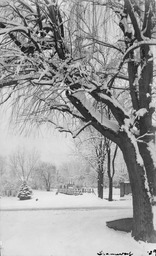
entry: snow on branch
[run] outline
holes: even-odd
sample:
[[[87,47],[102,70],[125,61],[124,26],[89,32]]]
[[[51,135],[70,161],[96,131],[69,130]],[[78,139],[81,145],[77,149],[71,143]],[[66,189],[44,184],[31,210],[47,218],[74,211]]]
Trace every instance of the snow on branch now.
[[[153,135],[153,133],[146,133],[138,137],[137,138],[138,143],[139,142],[146,143],[143,139],[148,136],[149,137],[150,135],[152,139]]]
[[[124,125],[122,125],[120,130],[123,132],[124,131],[127,135],[132,143],[135,149],[136,154],[136,158],[137,162],[140,166],[144,166],[144,163],[141,155],[139,151],[137,140],[136,141],[135,135],[133,135],[131,131],[129,129],[129,120],[127,119],[125,119],[125,121]]]
[[[140,117],[144,117],[148,112],[149,111],[145,108],[143,108],[139,109],[139,110],[135,112],[135,116],[139,119]]]
[[[116,44],[112,44],[104,42],[95,38],[96,37],[87,36],[86,39],[93,40],[94,43],[104,46],[108,48],[111,48],[116,50],[122,53],[123,55],[123,51],[119,48],[114,45]]]
[[[136,12],[134,11],[133,4],[132,5],[131,0],[127,0],[126,2],[125,0],[125,7],[130,17],[135,33],[135,36],[139,42],[140,41],[142,40],[141,31],[139,27],[138,20],[137,22]]]
[[[39,78],[39,75],[29,74],[27,75],[23,75],[17,76],[13,78],[5,79],[7,78],[3,79],[0,79],[0,88],[1,88],[14,85],[20,83],[18,82],[25,80],[26,82],[26,80],[28,81],[33,80]]]
[[[5,28],[0,30],[0,35],[12,33],[10,32],[17,32],[18,31],[23,32],[27,34],[28,34],[29,31],[28,28],[25,27],[21,25],[22,26],[17,26],[13,28]]]
[[[143,41],[135,43],[130,47],[128,49],[125,53],[123,59],[124,61],[127,57],[128,59],[128,56],[131,52],[144,45],[156,45],[156,40],[154,39],[144,39]]]
[[[92,104],[90,107],[87,103],[87,101],[86,100],[86,104],[82,102],[78,99],[80,95],[79,96],[75,94],[70,91],[68,91],[67,90],[66,95],[69,100],[80,113],[85,118],[86,122],[92,121],[92,126],[104,136],[113,141],[117,144],[119,145],[120,143],[118,135],[119,128],[117,123],[109,120],[107,118],[103,118],[103,122],[101,122],[101,118],[100,113],[94,112],[94,108],[92,111]],[[96,114],[94,115],[92,114]],[[96,115],[97,114],[97,117]]]
[[[99,102],[101,102],[107,105],[110,109],[112,113],[116,119],[120,126],[121,125],[124,123],[124,120],[125,118],[129,118],[126,112],[116,99],[112,96],[110,91],[109,90],[105,90],[101,91],[96,90],[92,92],[91,91],[91,95]]]
[[[73,95],[76,99],[78,99],[81,104],[86,110],[90,116],[90,117],[94,119],[104,127],[107,129],[109,129],[116,133],[118,132],[119,128],[119,126],[117,122],[109,120],[109,119],[103,116],[101,118],[101,115],[93,106],[90,99],[88,99],[83,91],[76,91],[78,92],[74,92]]]
[[[29,11],[32,13],[34,13],[34,11],[32,7],[33,6],[31,6],[23,0],[18,0],[19,4],[20,2],[22,6],[23,4],[23,8],[24,7]]]

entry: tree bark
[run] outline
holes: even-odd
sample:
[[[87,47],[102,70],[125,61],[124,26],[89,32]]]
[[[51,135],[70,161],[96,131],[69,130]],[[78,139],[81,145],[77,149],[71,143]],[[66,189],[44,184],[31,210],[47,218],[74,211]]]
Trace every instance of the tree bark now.
[[[109,181],[109,191],[108,200],[111,201],[113,200],[113,193],[112,195],[113,190],[112,185],[113,187],[113,177],[111,175],[111,151],[110,146],[108,143],[107,154],[107,170]]]
[[[125,134],[126,135],[121,138],[122,143],[121,144],[121,148],[127,167],[129,175],[131,186],[132,191],[133,207],[133,224],[132,235],[136,240],[140,240],[150,242],[156,242],[156,235],[154,230],[153,221],[153,216],[150,196],[151,196],[149,189],[146,175],[146,171],[144,165],[142,165],[141,161],[137,158],[136,145],[134,145],[131,139]]]
[[[109,192],[108,201],[112,201],[113,199],[113,179],[111,176],[109,179]]]
[[[148,148],[148,145],[144,143],[140,143],[139,146],[139,150],[141,155],[144,160],[145,167],[147,171],[147,176],[150,188],[150,191],[152,195],[156,196],[156,168],[153,162],[153,160]]]
[[[104,174],[103,167],[101,168],[99,168],[98,173],[98,197],[102,199],[103,199],[103,184]]]

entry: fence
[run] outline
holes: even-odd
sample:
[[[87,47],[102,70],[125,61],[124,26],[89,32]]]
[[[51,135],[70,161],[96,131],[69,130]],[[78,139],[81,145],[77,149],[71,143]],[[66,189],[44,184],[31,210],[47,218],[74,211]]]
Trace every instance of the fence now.
[[[56,194],[61,193],[69,195],[82,195],[84,193],[94,193],[94,189],[92,188],[83,188],[69,187],[63,186],[65,187],[60,187],[57,192],[58,193]]]

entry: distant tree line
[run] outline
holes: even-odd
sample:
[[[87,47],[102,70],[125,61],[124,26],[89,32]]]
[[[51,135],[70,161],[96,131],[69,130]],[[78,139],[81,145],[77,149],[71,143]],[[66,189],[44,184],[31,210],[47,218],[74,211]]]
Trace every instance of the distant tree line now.
[[[54,163],[41,161],[40,156],[38,152],[34,150],[30,152],[25,149],[18,148],[14,153],[7,157],[0,156],[0,194],[7,196],[16,196],[20,187],[22,182],[26,182],[32,189],[41,190],[51,191],[52,189],[56,189],[61,185],[63,185],[72,182],[78,187],[91,187],[96,188],[98,183],[98,174],[95,170],[94,166],[91,166],[86,159],[82,159],[82,155],[72,156],[70,161],[62,163],[58,168]],[[120,182],[128,179],[126,168],[123,162],[119,156],[118,161],[120,162],[120,166],[115,175],[114,180],[114,186],[119,187]],[[104,176],[103,188],[107,188],[109,184],[109,180],[106,172],[105,171]],[[106,170],[106,161],[104,164],[104,169]]]

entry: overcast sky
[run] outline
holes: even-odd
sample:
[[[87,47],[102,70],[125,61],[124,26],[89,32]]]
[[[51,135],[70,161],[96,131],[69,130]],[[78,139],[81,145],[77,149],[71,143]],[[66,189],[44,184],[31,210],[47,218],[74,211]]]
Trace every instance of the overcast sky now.
[[[1,109],[0,116],[0,155],[5,156],[9,155],[20,147],[20,148],[24,147],[25,149],[30,151],[34,149],[38,151],[40,153],[42,161],[46,161],[51,162],[57,165],[59,165],[68,160],[69,156],[71,156],[72,152],[73,145],[71,137],[65,135],[65,134],[57,132],[53,127],[46,129],[46,125],[42,126],[40,130],[33,130],[31,134],[28,135],[24,134],[20,134],[17,129],[13,129],[9,125],[9,116],[6,110]]]

